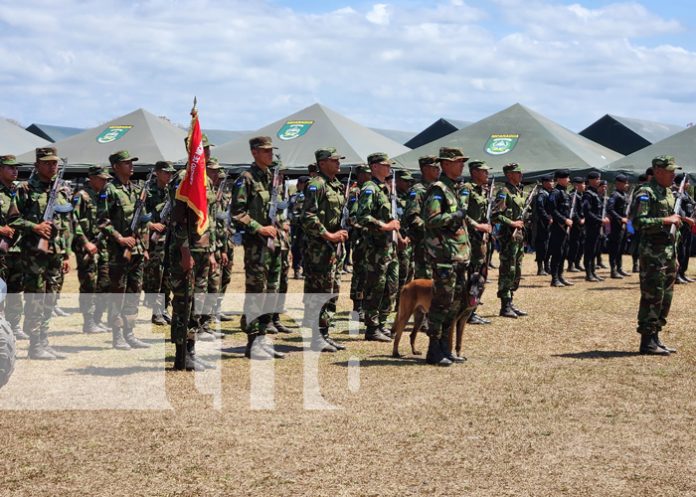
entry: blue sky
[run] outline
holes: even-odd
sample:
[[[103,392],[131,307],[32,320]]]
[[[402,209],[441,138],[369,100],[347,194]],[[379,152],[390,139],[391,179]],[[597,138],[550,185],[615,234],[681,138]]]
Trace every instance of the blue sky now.
[[[572,2],[545,0],[335,1],[145,0],[130,4],[117,0],[25,0],[21,3],[0,0],[0,28],[4,32],[0,52],[0,114],[26,125],[34,122],[84,127],[94,126],[141,107],[185,125],[193,94],[198,95],[203,126],[227,129],[256,129],[318,101],[367,126],[418,131],[440,117],[477,121],[518,101],[577,132],[606,113],[683,125],[696,120],[696,71],[695,10],[685,1],[602,2],[591,0]]]

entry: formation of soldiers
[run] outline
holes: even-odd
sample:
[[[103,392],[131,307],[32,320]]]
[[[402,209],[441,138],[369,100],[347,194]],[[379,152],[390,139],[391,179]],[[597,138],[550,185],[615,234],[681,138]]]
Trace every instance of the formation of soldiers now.
[[[124,150],[109,156],[110,167],[90,166],[86,184],[75,193],[61,181],[63,170],[55,147],[37,148],[34,172],[28,181],[17,182],[17,160],[12,156],[0,156],[0,270],[9,290],[3,311],[17,339],[29,339],[29,359],[52,360],[63,358],[49,343],[49,325],[72,254],[76,258],[84,334],[111,332],[114,350],[150,347],[133,333],[141,292],[145,289],[154,324],[171,324],[171,339],[176,349],[174,369],[201,371],[215,366],[196,356],[195,341],[223,339],[215,323],[232,319],[222,311],[222,298],[231,280],[234,243],[243,245],[246,296],[240,329],[247,335],[246,357],[253,359],[283,358],[267,335],[293,332],[280,321],[291,264],[295,278],[304,278],[305,310],[304,327],[312,330],[311,349],[329,353],[346,348],[335,336],[336,305],[343,273],[354,260],[350,296],[368,341],[391,342],[389,315],[394,311],[402,287],[413,279],[433,280],[432,303],[420,329],[430,337],[426,363],[445,366],[466,360],[451,349],[453,324],[463,318],[473,325],[491,324],[475,312],[487,283],[493,249],[499,250],[498,296],[501,316],[514,319],[528,315],[513,300],[520,284],[522,260],[527,246],[535,247],[538,275],[550,275],[553,287],[572,286],[563,273],[584,271],[588,282],[602,281],[596,270],[605,238],[612,279],[631,275],[622,267],[622,256],[627,249],[633,257],[633,272],[640,272],[641,298],[638,320],[641,353],[664,355],[676,352],[662,343],[658,334],[666,324],[675,282],[686,283],[694,209],[684,174],[675,178],[677,166],[673,157],[659,156],[631,192],[626,177],[618,174],[612,195],[607,197],[607,183],[595,172],[571,180],[569,171],[562,169],[525,192],[522,167],[514,162],[503,167],[504,179],[494,180],[485,161],[471,160],[458,148],[442,147],[438,155],[419,158],[421,178],[417,183],[409,171],[393,170],[389,155],[378,152],[368,155],[367,163],[353,168],[347,186],[338,179],[342,157],[334,147],[317,150],[309,176],[299,177],[297,192],[290,197],[270,136],[250,139],[251,167],[233,179],[210,154],[211,145],[204,136],[209,227],[200,235],[196,229],[197,215],[175,193],[186,171],[158,161],[144,185],[132,181],[134,157]],[[468,182],[462,173],[468,162]]]

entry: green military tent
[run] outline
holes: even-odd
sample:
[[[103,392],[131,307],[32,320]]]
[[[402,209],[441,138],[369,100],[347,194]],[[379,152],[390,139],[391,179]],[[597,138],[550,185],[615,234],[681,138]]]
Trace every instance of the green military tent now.
[[[568,168],[580,175],[592,169],[602,167],[620,158],[621,155],[577,134],[524,106],[518,103],[510,107],[439,139],[395,158],[396,162],[404,167],[414,170],[418,169],[418,157],[426,155],[436,155],[441,146],[461,147],[471,158],[486,160],[495,173],[501,174],[504,164],[512,162],[520,163],[525,171],[525,179],[533,179],[559,168]]]
[[[411,131],[406,131],[389,129],[371,128],[370,129],[400,144],[404,144],[415,136],[418,133]]]
[[[218,158],[222,164],[238,166],[248,164],[252,161],[248,140],[254,136],[271,136],[285,167],[295,173],[306,172],[308,164],[315,162],[314,151],[324,147],[334,147],[347,158],[341,162],[346,166],[363,163],[369,154],[375,152],[384,152],[392,156],[405,153],[408,149],[402,145],[374,131],[355,122],[325,106],[318,104],[314,104],[308,107],[276,121],[262,128],[214,149],[212,155]]]
[[[679,126],[632,118],[628,118],[607,114],[583,130],[579,134],[623,155],[628,155],[662,140],[685,129]]]
[[[35,148],[49,144],[48,141],[29,132],[20,126],[10,121],[0,118],[0,155],[12,154],[17,156],[24,153],[30,154],[33,162]]]
[[[82,171],[88,164],[108,164],[109,155],[120,150],[128,150],[132,155],[139,158],[138,164],[142,166],[154,165],[158,160],[181,161],[186,155],[184,140],[187,135],[186,131],[143,109],[140,109],[55,143],[59,156],[67,158],[72,170],[76,172]],[[26,153],[17,158],[22,162],[29,163],[34,161],[34,153]]]
[[[689,173],[696,173],[696,126],[686,128],[682,131],[625,157],[619,159],[602,169],[609,177],[622,172],[634,178],[643,173],[651,164],[653,158],[659,155],[671,155],[675,157],[678,163]]]

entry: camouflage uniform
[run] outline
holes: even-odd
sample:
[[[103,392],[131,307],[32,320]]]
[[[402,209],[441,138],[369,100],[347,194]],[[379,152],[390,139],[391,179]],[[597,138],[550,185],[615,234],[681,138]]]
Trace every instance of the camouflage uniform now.
[[[422,214],[426,227],[425,244],[432,265],[433,281],[433,297],[429,313],[430,329],[430,344],[426,361],[432,364],[449,365],[454,360],[463,360],[452,355],[450,343],[450,334],[456,318],[463,312],[472,312],[466,301],[467,287],[467,269],[471,259],[471,246],[469,241],[465,218],[467,213],[469,196],[466,189],[462,195],[456,182],[443,173],[438,180],[431,185],[424,198]],[[440,151],[440,161],[466,159],[459,149],[442,147]]]
[[[307,249],[304,264],[305,275],[304,292],[307,296],[314,294],[340,293],[340,277],[345,251],[341,252],[337,246],[321,237],[327,232],[332,233],[340,231],[343,207],[345,202],[342,183],[337,179],[331,179],[322,172],[311,179],[305,189],[305,197],[302,214],[302,229],[305,235],[305,241]],[[337,297],[333,297],[321,307],[318,324],[320,333],[327,338],[330,328],[334,325]],[[305,299],[305,308],[311,305],[309,297]],[[311,326],[306,321],[304,326]]]
[[[366,278],[365,276],[363,307],[366,330],[366,339],[372,339],[380,334],[389,336],[385,326],[388,315],[392,311],[398,285],[398,261],[395,245],[392,240],[393,233],[381,231],[382,224],[390,222],[393,218],[390,196],[390,192],[386,184],[374,177],[362,186],[358,201],[357,221],[366,231],[364,238],[365,246]],[[379,162],[381,157],[388,162],[386,154],[372,154],[367,161],[372,163]]]
[[[152,300],[148,303],[153,307],[153,316],[161,316],[167,309],[171,292],[171,285],[169,275],[168,260],[166,256],[167,236],[166,231],[156,235],[154,231],[149,234],[150,238],[148,252],[148,260],[144,266],[144,274],[143,289],[146,295]],[[159,187],[155,179],[148,187],[148,193],[145,205],[147,211],[151,216],[151,223],[165,223],[161,216],[163,209],[170,198],[167,186]],[[164,161],[159,165],[160,169],[173,172],[174,168]]]
[[[524,230],[510,227],[512,222],[522,219],[522,214],[525,204],[525,196],[522,185],[515,186],[507,181],[497,192],[495,197],[496,201],[493,221],[500,224],[500,229],[498,237],[500,248],[500,260],[498,290],[497,296],[501,299],[503,306],[512,303],[514,293],[519,287],[521,276],[521,268],[524,251]]]
[[[351,251],[353,263],[353,270],[350,291],[350,297],[353,302],[353,310],[357,312],[362,312],[362,302],[364,298],[365,279],[366,277],[365,251],[366,243],[364,239],[365,234],[365,230],[357,221],[358,201],[362,185],[355,185],[350,187],[347,203],[349,213],[350,239]],[[363,168],[368,169],[366,166],[358,166]]]
[[[304,241],[305,237],[302,228],[302,212],[305,196],[304,191],[298,191],[289,198],[289,208],[291,228],[291,241],[292,265],[295,277],[298,278],[302,271],[303,265]]]
[[[52,237],[48,241],[48,254],[38,249],[41,237],[33,232],[33,227],[42,222],[53,181],[44,183],[36,173],[26,182],[21,183],[17,189],[17,207],[21,216],[13,221],[11,225],[22,232],[21,244],[23,261],[25,302],[24,313],[24,331],[30,338],[29,357],[46,359],[62,357],[48,345],[48,327],[59,287],[63,261],[68,260],[71,253],[70,242],[73,219],[71,200],[71,189],[59,186],[56,198],[56,210],[53,220],[54,229]],[[37,160],[51,161],[58,160],[54,147],[37,148]],[[82,236],[81,226],[75,225],[76,236]]]
[[[397,291],[396,296],[396,304],[398,307],[398,303],[401,290],[405,284],[412,280],[414,275],[413,246],[412,242],[405,247],[397,250],[399,265],[399,274]],[[400,232],[402,238],[408,237],[408,232],[404,220],[406,207],[410,196],[409,191],[403,193],[397,192],[397,213],[398,219],[402,222]],[[407,179],[412,179],[410,173],[398,171],[397,178],[403,178],[404,174],[408,174]]]
[[[430,184],[422,180],[414,185],[409,192],[409,199],[404,211],[404,222],[413,247],[414,259],[414,278],[419,279],[432,279],[432,267],[430,262],[427,258],[427,253],[424,242],[425,232],[425,223],[421,215],[423,200]]]
[[[97,319],[106,309],[106,298],[98,295],[108,293],[110,287],[107,243],[104,239],[100,227],[107,218],[106,187],[101,192],[97,192],[87,183],[73,198],[74,209],[76,222],[80,225],[82,232],[82,237],[75,237],[73,241],[73,247],[75,251],[80,289],[79,302],[84,321],[83,332],[104,331],[97,329]],[[101,175],[106,178],[111,178],[101,166],[91,166],[90,175]],[[92,242],[97,246],[98,252],[92,256],[84,248],[87,242]]]
[[[658,334],[666,324],[672,300],[674,285],[677,273],[676,246],[677,240],[670,235],[670,226],[663,225],[663,219],[674,214],[675,199],[670,189],[660,186],[655,178],[650,182],[643,185],[636,192],[636,206],[633,219],[633,223],[640,232],[640,278],[641,296],[638,314],[638,325],[637,330],[643,337],[641,352],[646,352],[650,339],[660,340]],[[673,157],[661,156],[653,160],[653,167],[667,167],[676,168]]]
[[[216,242],[215,247],[216,259],[220,265],[216,272],[219,273],[217,288],[214,291],[219,295],[215,303],[214,314],[221,319],[229,319],[220,314],[221,307],[225,292],[231,280],[232,270],[234,255],[233,231],[228,218],[228,210],[231,199],[231,191],[230,184],[225,173],[220,171],[220,183],[216,194],[217,200],[217,215],[215,221],[215,238]],[[228,262],[226,266],[222,266],[222,255],[224,252],[227,256]]]
[[[23,305],[21,293],[23,289],[23,276],[24,272],[18,239],[20,234],[16,232],[14,237],[5,241],[8,245],[7,252],[0,256],[0,276],[7,284],[7,295],[1,305],[6,319],[10,325],[16,338],[27,339],[20,327],[20,323]],[[17,188],[16,184],[11,184],[7,186],[0,184],[0,226],[6,226],[19,215],[16,202]],[[2,156],[0,160],[0,164],[14,165],[18,164],[14,156]]]

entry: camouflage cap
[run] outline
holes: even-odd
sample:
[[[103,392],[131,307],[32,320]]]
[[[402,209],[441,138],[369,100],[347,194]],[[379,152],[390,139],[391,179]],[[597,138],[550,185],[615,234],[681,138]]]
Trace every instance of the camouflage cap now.
[[[322,160],[333,159],[339,160],[341,159],[345,159],[345,156],[340,155],[335,148],[331,147],[319,149],[315,151],[315,158],[317,162]]]
[[[111,176],[108,172],[106,167],[102,165],[93,165],[88,168],[88,177],[97,177],[110,180]]]
[[[0,156],[0,165],[12,166],[16,166],[19,164],[16,159],[16,156],[12,155],[2,155],[4,156]]]
[[[389,160],[388,154],[381,152],[371,153],[367,158],[368,165],[381,164],[390,165],[395,163],[390,158]]]
[[[472,160],[474,161],[469,161],[468,166],[470,170],[470,171],[475,170],[490,170],[491,168],[487,165],[486,161],[480,160]]]
[[[155,170],[161,170],[167,172],[173,173],[177,171],[176,170],[173,166],[172,162],[168,161],[158,161],[155,165]]]
[[[439,167],[439,165],[437,161],[437,157],[432,155],[430,156],[423,156],[418,159],[418,162],[420,167],[427,166],[434,166]]]
[[[371,174],[371,171],[369,166],[364,164],[361,164],[356,167],[356,173],[362,173]]]
[[[211,143],[205,133],[203,133],[202,136],[202,143],[204,148],[207,147],[213,147],[216,145],[212,143]]]
[[[123,162],[128,161],[136,162],[140,159],[137,157],[132,157],[127,150],[123,150],[114,153],[109,156],[109,161],[112,166],[119,162]]]
[[[674,156],[665,155],[661,155],[656,157],[652,161],[652,167],[657,168],[664,169],[668,171],[674,171],[682,168],[676,164]]]
[[[36,149],[36,161],[54,161],[60,160],[58,156],[56,147],[40,147]]]
[[[264,149],[274,149],[278,148],[272,145],[272,141],[271,137],[267,136],[257,136],[259,137],[254,137],[249,140],[249,144],[251,149],[259,148]]]
[[[438,161],[448,160],[453,161],[463,159],[465,163],[470,158],[466,156],[460,148],[448,147],[441,147],[439,151]]]
[[[523,171],[522,167],[519,164],[515,163],[509,163],[503,166],[503,171],[504,173],[513,172],[518,172],[522,173]]]
[[[406,181],[413,181],[414,179],[410,171],[406,170],[397,170],[396,173],[396,178],[399,179]]]
[[[209,158],[206,163],[206,168],[208,169],[215,170],[219,170],[223,167],[220,166],[218,158],[214,157]]]

